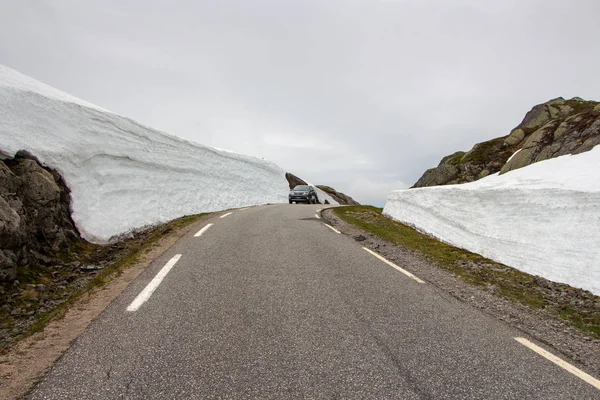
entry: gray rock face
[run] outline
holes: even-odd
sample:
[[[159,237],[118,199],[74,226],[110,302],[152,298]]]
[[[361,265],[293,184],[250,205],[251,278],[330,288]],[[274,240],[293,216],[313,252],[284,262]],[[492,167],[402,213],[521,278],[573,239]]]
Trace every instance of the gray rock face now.
[[[437,167],[427,170],[415,185],[415,187],[420,187],[442,185],[446,184],[454,179],[458,175],[459,171],[458,167],[450,164],[443,164]]]
[[[308,185],[305,181],[291,173],[286,173],[286,175],[285,176],[288,182],[290,190],[294,188],[299,185]]]
[[[69,209],[70,193],[61,176],[55,171],[45,169],[34,157],[27,153],[21,151],[14,159],[6,158],[0,161],[0,282],[10,281],[16,278],[18,266],[26,268],[33,262],[40,259],[48,259],[48,255],[59,250],[70,242],[81,240],[71,219]]]
[[[521,142],[525,137],[525,133],[522,128],[521,130],[520,128],[515,128],[504,141],[504,145],[510,146],[515,145]]]
[[[328,194],[341,205],[359,206],[360,204],[351,197],[328,186],[322,185],[317,185],[318,188],[322,190]]]
[[[557,98],[536,106],[529,111],[521,123],[506,136],[477,144],[468,153],[458,152],[443,158],[438,167],[426,171],[413,187],[420,187],[463,183],[476,180],[497,172],[504,173],[527,166],[533,163],[568,154],[576,154],[590,150],[600,143],[600,103],[575,98],[568,100]],[[511,158],[519,149],[520,151]]]
[[[600,143],[600,113],[590,106],[591,109],[568,117],[563,120],[559,119],[551,121],[531,134],[524,144],[520,152],[508,161],[501,169],[501,174],[538,162],[568,154],[578,154],[590,150]]]

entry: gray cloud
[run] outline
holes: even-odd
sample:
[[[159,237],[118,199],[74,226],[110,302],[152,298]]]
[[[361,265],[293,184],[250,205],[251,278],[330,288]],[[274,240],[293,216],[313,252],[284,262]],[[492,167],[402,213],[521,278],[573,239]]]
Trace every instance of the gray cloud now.
[[[408,186],[449,152],[469,149],[474,143],[508,133],[533,105],[558,96],[598,99],[600,94],[598,39],[600,4],[596,1],[374,1],[188,1],[29,1],[4,3],[0,23],[0,62],[67,92],[154,127],[191,140],[269,159],[309,181],[332,185],[362,201],[382,205],[389,190]]]

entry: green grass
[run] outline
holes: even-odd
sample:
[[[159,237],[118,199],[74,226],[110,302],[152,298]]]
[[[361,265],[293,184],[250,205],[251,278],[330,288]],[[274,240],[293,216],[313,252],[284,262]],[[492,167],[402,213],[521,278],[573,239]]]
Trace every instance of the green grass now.
[[[600,339],[600,312],[594,311],[593,307],[574,307],[566,301],[558,305],[551,305],[548,298],[538,284],[540,278],[530,275],[485,258],[477,254],[449,245],[422,233],[412,228],[383,216],[382,209],[370,206],[353,206],[332,209],[334,213],[343,220],[392,243],[424,255],[430,261],[450,271],[472,285],[479,287],[496,295],[535,309],[545,309],[576,327]],[[574,290],[566,285],[567,290]]]

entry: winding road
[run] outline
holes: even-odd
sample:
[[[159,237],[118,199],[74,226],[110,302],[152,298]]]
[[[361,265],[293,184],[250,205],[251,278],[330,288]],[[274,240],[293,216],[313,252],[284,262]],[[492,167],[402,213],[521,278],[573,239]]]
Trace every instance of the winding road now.
[[[600,399],[600,390],[566,366],[560,366],[527,346],[534,340],[520,339],[523,334],[461,302],[409,273],[410,266],[395,266],[325,224],[317,212],[321,205],[265,205],[221,214],[197,223],[192,232],[166,251],[99,316],[28,397],[36,399]]]

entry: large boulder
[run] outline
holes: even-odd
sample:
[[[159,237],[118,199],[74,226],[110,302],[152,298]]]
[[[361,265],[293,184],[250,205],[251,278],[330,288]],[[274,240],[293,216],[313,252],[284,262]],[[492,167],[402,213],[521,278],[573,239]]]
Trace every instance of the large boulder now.
[[[308,185],[305,181],[291,173],[287,172],[285,176],[288,182],[290,190],[294,188],[299,185]]]
[[[55,253],[72,242],[81,240],[70,215],[70,191],[58,172],[43,167],[36,158],[25,152],[20,152],[13,158],[0,159],[0,283],[15,279],[18,267],[28,268],[39,259],[46,260]]]
[[[328,186],[322,185],[317,185],[318,188],[325,192],[329,195],[341,205],[359,206],[360,204],[351,197]]]

